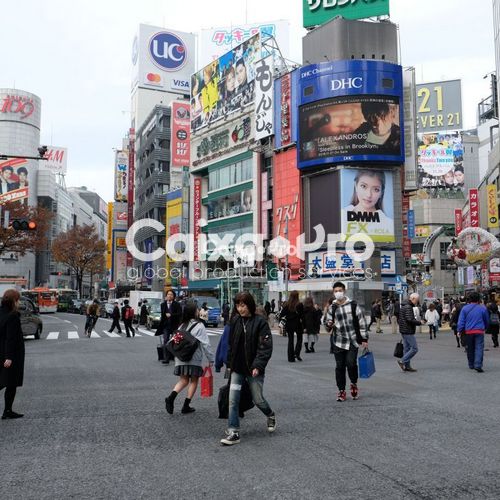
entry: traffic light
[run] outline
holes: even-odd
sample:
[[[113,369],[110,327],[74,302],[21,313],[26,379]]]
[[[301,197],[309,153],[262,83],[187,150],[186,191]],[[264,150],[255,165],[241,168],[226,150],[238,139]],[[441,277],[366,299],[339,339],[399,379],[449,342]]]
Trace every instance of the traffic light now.
[[[27,219],[14,219],[12,222],[11,227],[16,231],[32,231],[37,229],[37,225],[35,221]]]
[[[38,148],[39,156],[40,158],[44,158],[46,153],[47,153],[48,147],[44,145],[45,146],[41,146]]]

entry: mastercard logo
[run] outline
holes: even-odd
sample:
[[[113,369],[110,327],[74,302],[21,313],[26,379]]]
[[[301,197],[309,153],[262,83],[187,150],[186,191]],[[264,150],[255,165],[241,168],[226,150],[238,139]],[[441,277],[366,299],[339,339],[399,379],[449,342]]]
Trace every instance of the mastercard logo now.
[[[147,79],[148,81],[153,83],[157,83],[161,82],[161,77],[159,74],[149,73],[147,75]]]

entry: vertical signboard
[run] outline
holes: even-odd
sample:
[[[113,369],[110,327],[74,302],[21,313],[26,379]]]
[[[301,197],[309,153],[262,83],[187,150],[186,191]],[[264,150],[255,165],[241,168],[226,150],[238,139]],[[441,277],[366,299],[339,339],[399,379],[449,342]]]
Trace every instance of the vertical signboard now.
[[[498,204],[497,195],[497,186],[494,184],[488,184],[487,187],[487,200],[488,228],[498,228],[499,226]]]
[[[134,192],[135,163],[135,129],[131,128],[129,131],[129,163],[128,182],[127,205],[128,225],[129,229],[133,223]],[[131,254],[127,251],[127,267],[133,267],[133,258]]]
[[[201,231],[199,224],[201,216],[201,195],[202,179],[199,177],[195,177],[194,180],[193,207],[193,225],[194,247],[194,260],[199,262],[199,248],[198,241]]]
[[[396,250],[381,250],[380,254],[381,264],[381,276],[392,276],[396,275]]]
[[[408,234],[408,238],[413,239],[415,238],[415,215],[414,210],[408,210],[407,217]]]
[[[417,183],[416,124],[415,77],[415,69],[412,67],[403,69],[403,87],[404,131],[405,164],[404,171],[404,185],[406,190],[416,189]]]
[[[462,210],[457,208],[456,208],[454,212],[455,224],[455,236],[458,236],[463,229],[463,217]]]
[[[470,227],[479,227],[479,200],[478,189],[474,188],[475,189],[469,189],[469,205],[470,223]]]
[[[144,262],[144,276],[146,277],[148,286],[152,285],[152,275],[153,265],[151,260]],[[153,240],[150,238],[146,240],[145,245],[145,252],[150,255],[153,251]]]
[[[190,165],[190,103],[188,102],[173,101],[171,105],[172,118],[171,163],[171,167],[181,169]]]
[[[255,137],[258,141],[274,134],[273,121],[273,73],[272,69],[273,65],[272,57],[270,56],[258,62],[256,68],[256,98],[255,105],[256,133]]]
[[[409,194],[403,194],[402,199],[402,212],[403,234],[403,258],[407,259],[411,258],[412,251],[411,244],[411,240],[408,236],[408,226],[407,228],[408,220],[408,215],[410,204]]]
[[[109,273],[112,267],[112,242],[113,218],[113,203],[109,201],[107,212],[108,216],[107,235],[106,261],[106,267]],[[109,281],[113,280],[112,275],[108,274]]]
[[[115,201],[120,202],[126,202],[127,200],[129,186],[128,185],[128,172],[129,156],[127,151],[116,151],[115,158],[115,192],[114,197]]]

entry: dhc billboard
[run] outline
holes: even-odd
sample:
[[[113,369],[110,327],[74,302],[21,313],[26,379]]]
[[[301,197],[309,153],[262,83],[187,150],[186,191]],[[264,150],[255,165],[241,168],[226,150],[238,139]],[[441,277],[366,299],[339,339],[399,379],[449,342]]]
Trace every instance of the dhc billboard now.
[[[322,164],[357,162],[379,162],[395,164],[404,162],[404,147],[401,129],[403,122],[403,95],[402,66],[387,62],[367,60],[349,60],[323,63],[300,67],[298,82],[298,167],[305,168]]]

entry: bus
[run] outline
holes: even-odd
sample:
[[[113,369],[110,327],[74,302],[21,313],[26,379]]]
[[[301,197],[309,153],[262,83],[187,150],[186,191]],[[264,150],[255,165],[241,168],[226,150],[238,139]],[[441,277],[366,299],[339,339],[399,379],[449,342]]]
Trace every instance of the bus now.
[[[36,287],[30,290],[22,291],[22,295],[32,300],[37,306],[40,313],[53,313],[57,312],[58,302],[58,298],[57,291],[48,288],[40,287]]]
[[[51,292],[56,292],[58,297],[58,304],[57,311],[62,312],[67,312],[70,305],[72,301],[78,299],[78,292],[75,290],[59,288],[55,289],[50,289]]]

